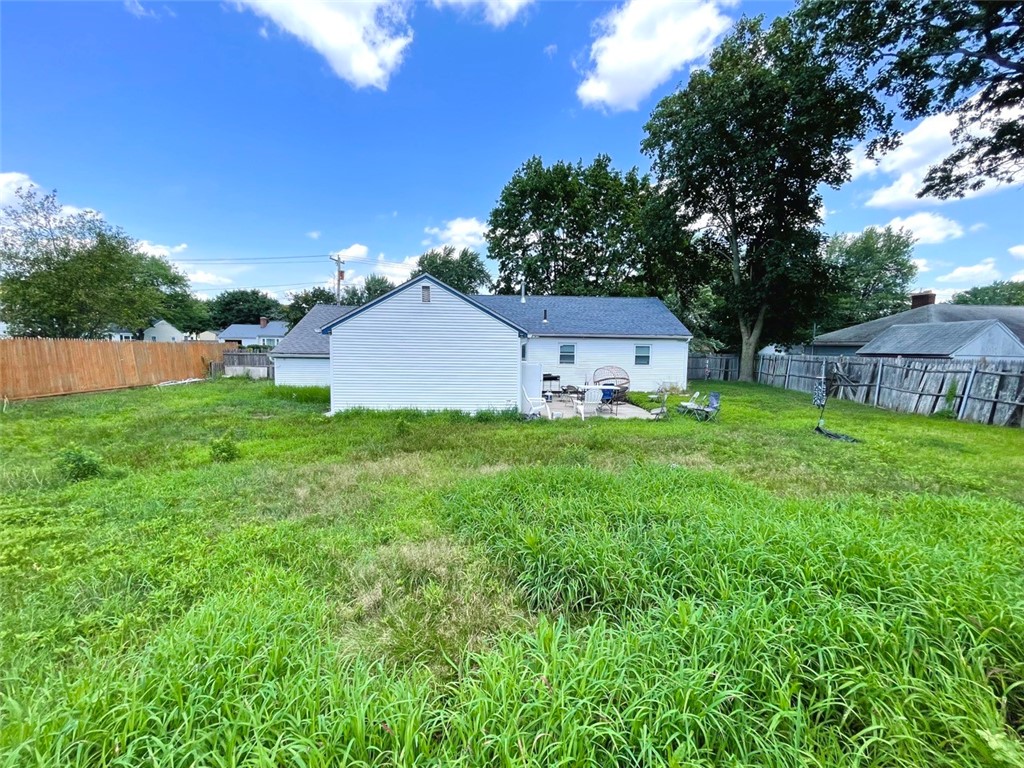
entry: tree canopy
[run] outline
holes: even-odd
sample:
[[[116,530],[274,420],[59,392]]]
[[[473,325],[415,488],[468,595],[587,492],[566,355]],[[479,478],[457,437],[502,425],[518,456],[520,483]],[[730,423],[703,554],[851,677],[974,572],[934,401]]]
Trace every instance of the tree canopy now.
[[[0,227],[0,318],[9,324],[12,334],[49,337],[100,338],[113,326],[139,331],[161,316],[186,326],[186,309],[194,309],[187,278],[162,259],[139,252],[136,241],[98,215],[88,211],[68,211],[59,202],[55,193],[41,195],[31,188],[16,191],[17,202],[3,209]]]
[[[271,319],[282,319],[284,315],[284,308],[278,301],[255,289],[236,289],[222,292],[209,302],[209,311],[212,322],[219,329],[223,329],[232,324],[257,324],[262,316]]]
[[[414,278],[424,274],[428,274],[440,280],[456,290],[466,294],[477,293],[491,285],[492,279],[479,253],[468,248],[462,248],[458,253],[453,245],[446,245],[439,249],[432,249],[419,257],[416,269],[411,273],[410,278]]]
[[[989,179],[1010,181],[1024,174],[1024,6],[1021,2],[951,0],[804,0],[797,15],[807,31],[818,43],[822,59],[852,74],[856,81],[877,94],[870,108],[876,113],[887,113],[884,129],[869,148],[871,154],[891,148],[899,139],[884,101],[896,97],[902,117],[911,120],[940,113],[954,113],[959,119],[953,152],[927,173],[918,196],[961,197],[968,191],[978,189]]]
[[[917,268],[912,259],[914,240],[912,233],[887,226],[883,229],[871,227],[856,235],[838,235],[831,238],[826,246],[826,259],[835,270],[836,282],[834,292],[817,327],[819,332],[826,332],[876,319],[909,309],[911,284],[917,273]]]
[[[613,169],[608,155],[599,155],[589,166],[559,161],[546,167],[540,157],[533,157],[521,166],[505,186],[489,218],[488,256],[498,261],[497,293],[515,293],[524,279],[529,293],[572,295],[627,295],[638,291],[641,248],[640,237],[642,194],[649,184],[634,168],[624,174]]]
[[[337,304],[337,299],[334,292],[320,286],[292,293],[290,303],[285,307],[284,317],[290,329],[297,323],[317,304]]]
[[[1024,282],[1016,281],[998,281],[986,286],[979,286],[963,291],[955,293],[951,302],[955,304],[980,305],[1003,305],[1024,306]]]
[[[687,87],[659,101],[648,123],[642,148],[653,159],[657,181],[681,216],[719,245],[706,250],[716,259],[710,277],[726,276],[718,286],[738,325],[741,348],[741,379],[752,380],[756,352],[763,335],[784,343],[819,312],[834,280],[821,250],[819,185],[837,186],[849,179],[852,142],[863,139],[871,122],[867,96],[827,64],[817,60],[813,44],[796,36],[790,19],[778,18],[765,30],[761,18],[743,19],[712,53],[708,69],[692,72]]]
[[[384,276],[376,274],[371,274],[366,277],[362,286],[347,286],[342,293],[342,304],[348,306],[360,306],[373,300],[385,294],[394,289],[395,285]]]

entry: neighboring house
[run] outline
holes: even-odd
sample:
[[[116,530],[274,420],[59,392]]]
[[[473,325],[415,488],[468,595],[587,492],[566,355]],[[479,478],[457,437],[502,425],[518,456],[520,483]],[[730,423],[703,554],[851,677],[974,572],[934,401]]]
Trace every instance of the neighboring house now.
[[[0,338],[4,338],[8,336],[8,327],[6,323],[0,322]]]
[[[1024,342],[1024,307],[1008,306],[941,304],[928,304],[893,315],[824,334],[815,338],[812,346],[814,353],[824,355],[855,355],[864,347],[890,328],[900,325],[935,324],[948,324],[973,321],[999,321],[1020,341]],[[982,352],[981,356],[988,356],[987,352]]]
[[[147,341],[166,342],[180,342],[185,340],[185,335],[179,330],[165,320],[157,320],[153,325],[143,331],[142,336],[143,340]]]
[[[127,341],[131,341],[135,339],[135,335],[131,329],[121,327],[111,326],[103,335],[107,340],[123,342]]]
[[[524,391],[540,393],[542,374],[559,376],[561,386],[586,384],[596,368],[612,364],[626,369],[633,390],[653,390],[664,383],[685,387],[690,333],[659,299],[634,298],[465,295],[425,274],[362,306],[347,312],[321,326],[321,333],[330,335],[329,356],[332,413],[356,407],[377,409],[414,408],[429,410],[454,409],[472,412],[524,407]]]
[[[219,341],[218,331],[207,330],[197,333],[186,333],[186,339],[192,341],[210,341],[214,342]]]
[[[328,386],[330,382],[330,337],[320,332],[321,328],[351,311],[355,307],[319,304],[312,308],[287,334],[270,354],[274,361],[274,378],[277,385],[295,385]]]
[[[259,324],[232,324],[218,334],[218,340],[225,342],[234,342],[243,347],[259,345],[274,348],[281,341],[288,332],[287,325],[284,321],[271,321],[261,316]]]
[[[948,359],[985,357],[1024,359],[1024,342],[998,320],[967,321],[897,325],[890,327],[858,350],[857,356],[922,357]]]

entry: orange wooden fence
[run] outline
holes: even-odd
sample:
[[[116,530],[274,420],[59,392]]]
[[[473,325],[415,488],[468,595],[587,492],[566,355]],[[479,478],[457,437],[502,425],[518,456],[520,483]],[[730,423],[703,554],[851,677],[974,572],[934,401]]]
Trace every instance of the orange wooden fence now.
[[[208,376],[210,362],[223,360],[225,345],[214,342],[119,342],[99,340],[13,338],[0,340],[0,399],[16,400],[55,395],[90,392],[150,385],[167,381]]]

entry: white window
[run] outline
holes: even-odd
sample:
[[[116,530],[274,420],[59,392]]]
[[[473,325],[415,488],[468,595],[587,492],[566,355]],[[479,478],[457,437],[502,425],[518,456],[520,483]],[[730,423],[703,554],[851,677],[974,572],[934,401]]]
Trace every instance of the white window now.
[[[559,364],[566,365],[575,365],[576,349],[576,344],[561,344],[559,348]]]
[[[272,348],[277,346],[279,339],[272,337],[265,337],[260,339],[260,344]]]
[[[422,303],[430,303],[430,286],[425,285],[421,287],[421,299]]]
[[[644,366],[650,365],[651,355],[651,345],[635,345],[635,357],[634,361],[635,365],[639,366],[643,365]]]

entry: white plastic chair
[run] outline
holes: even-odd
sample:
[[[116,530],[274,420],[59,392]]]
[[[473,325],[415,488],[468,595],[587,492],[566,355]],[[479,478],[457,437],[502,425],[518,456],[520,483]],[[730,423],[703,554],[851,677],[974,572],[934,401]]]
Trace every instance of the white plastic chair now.
[[[552,418],[550,409],[547,401],[543,397],[539,398],[531,398],[523,386],[523,396],[529,408],[528,416],[539,415],[543,412],[548,419]]]
[[[602,401],[603,393],[601,389],[595,388],[589,388],[585,390],[583,399],[576,403],[576,409],[580,416],[581,420],[585,420],[585,416],[588,406],[592,406],[592,413],[596,412]]]

